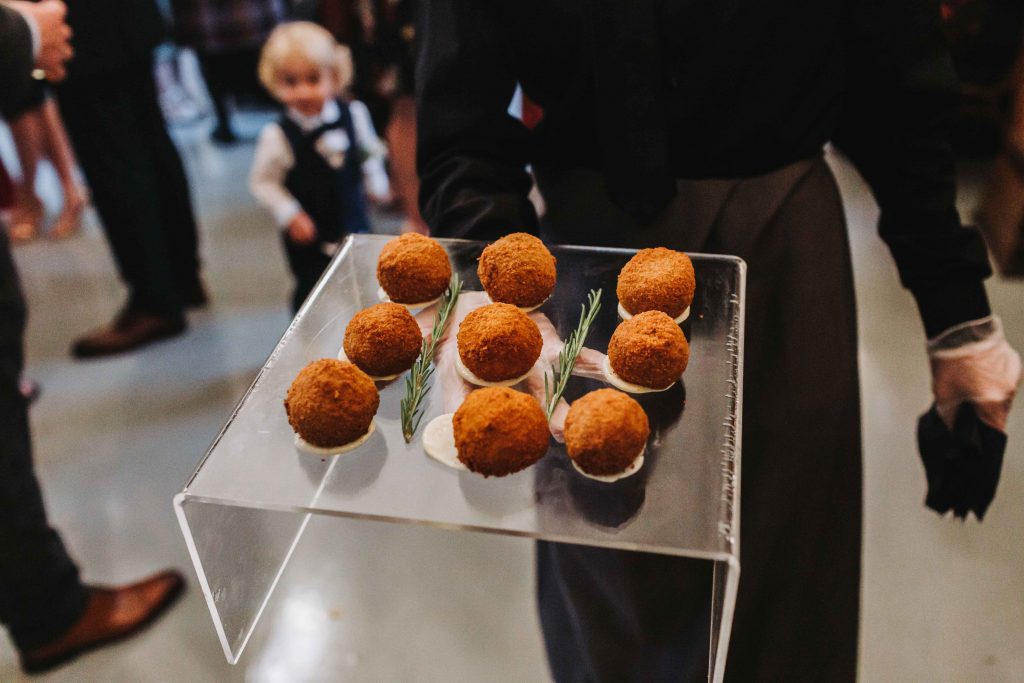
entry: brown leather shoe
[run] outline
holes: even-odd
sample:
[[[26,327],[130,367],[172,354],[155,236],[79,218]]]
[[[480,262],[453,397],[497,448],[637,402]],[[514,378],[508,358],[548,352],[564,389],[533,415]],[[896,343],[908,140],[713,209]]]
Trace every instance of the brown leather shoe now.
[[[21,653],[21,666],[26,673],[41,673],[52,669],[90,651],[116,642],[134,635],[153,622],[167,610],[183,592],[185,581],[178,571],[168,570],[133,584],[118,588],[89,587],[90,597],[85,613],[63,636],[49,644]]]
[[[99,357],[112,355],[136,349],[156,341],[179,335],[187,328],[183,317],[172,318],[146,313],[132,309],[128,309],[118,316],[111,325],[76,340],[72,347],[72,355],[77,358]]]

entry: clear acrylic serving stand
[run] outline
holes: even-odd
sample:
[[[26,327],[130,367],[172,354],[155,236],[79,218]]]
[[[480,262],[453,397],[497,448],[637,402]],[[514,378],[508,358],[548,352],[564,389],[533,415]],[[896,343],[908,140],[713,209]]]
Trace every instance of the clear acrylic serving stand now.
[[[651,420],[652,433],[644,467],[638,474],[610,485],[583,478],[569,466],[563,447],[554,442],[542,462],[510,477],[492,478],[452,470],[424,456],[420,439],[427,421],[444,411],[437,387],[427,395],[424,420],[412,444],[406,444],[401,434],[399,405],[404,389],[404,378],[379,386],[381,394],[376,433],[358,450],[328,459],[296,451],[282,401],[293,378],[310,360],[338,355],[346,324],[357,311],[379,301],[375,270],[379,252],[390,236],[357,235],[348,238],[183,489],[174,499],[176,513],[227,660],[237,663],[312,514],[407,523],[695,558],[713,563],[709,680],[722,681],[739,575],[739,491],[742,364],[745,265],[739,258],[693,254],[698,289],[685,329],[692,349],[684,380],[665,392],[637,396]],[[543,309],[564,339],[576,324],[589,289],[602,289],[602,307],[586,345],[603,352],[617,323],[616,276],[633,251],[562,246],[551,248],[558,261],[558,285]],[[475,265],[485,243],[441,239],[467,290],[481,290]],[[604,383],[574,376],[565,395],[570,400]]]

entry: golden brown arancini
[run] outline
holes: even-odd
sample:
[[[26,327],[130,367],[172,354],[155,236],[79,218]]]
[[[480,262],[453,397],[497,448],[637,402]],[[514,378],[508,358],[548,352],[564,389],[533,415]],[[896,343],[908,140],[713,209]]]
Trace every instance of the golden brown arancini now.
[[[461,323],[457,335],[457,345],[461,361],[475,376],[490,382],[501,382],[519,377],[527,373],[539,357],[543,342],[537,324],[513,304],[495,303],[477,309],[469,313]]]
[[[619,300],[625,310],[633,315],[647,311],[658,310],[666,313],[672,319],[678,318],[693,301],[695,289],[695,277],[692,262],[686,254],[662,247],[640,250],[621,270],[618,278],[616,292]]]
[[[417,233],[406,233],[389,241],[382,249],[377,263],[377,278],[382,288],[392,301],[401,304],[416,304],[431,301],[442,295],[447,287],[452,275],[451,265],[447,253],[437,241]]]
[[[309,444],[323,448],[339,447],[354,441],[367,433],[379,404],[379,394],[372,379],[352,363],[335,359],[320,359],[309,364],[298,374],[289,389],[284,403],[289,423],[298,435]]]
[[[345,357],[370,376],[382,377],[398,374],[410,368],[419,354],[423,340],[422,333],[415,319],[404,306],[396,303],[380,303],[359,311],[352,319],[346,328],[343,344]]]
[[[665,389],[677,380],[686,368],[689,356],[689,345],[680,327],[666,313],[659,311],[647,311],[619,324],[609,341],[608,350],[608,361],[615,373],[622,379],[628,382],[653,389]]]
[[[521,470],[540,460],[547,451],[549,440],[548,424],[544,411],[532,396],[504,387],[477,389],[468,395],[453,417],[454,438],[459,460],[471,471],[487,476],[504,476]]]
[[[487,246],[483,251],[478,262],[478,275],[482,285],[492,301],[511,304],[523,308],[531,308],[544,302],[552,293],[556,280],[556,259],[537,237],[524,233],[512,233]]]
[[[613,389],[605,388],[588,393],[571,404],[565,422],[565,443],[569,457],[587,474],[602,476],[618,474],[626,470],[643,451],[650,433],[648,418],[639,403],[622,392]]]

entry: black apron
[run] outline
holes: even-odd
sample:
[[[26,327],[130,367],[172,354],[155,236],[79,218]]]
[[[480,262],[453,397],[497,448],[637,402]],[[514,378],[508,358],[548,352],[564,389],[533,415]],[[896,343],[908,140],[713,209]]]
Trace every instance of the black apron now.
[[[741,180],[677,181],[677,196],[650,226],[640,227],[608,200],[600,171],[581,169],[534,168],[547,208],[541,231],[546,242],[639,248],[656,246],[740,256],[748,263],[741,470],[740,583],[726,670],[726,681],[854,681],[856,676],[861,535],[862,477],[855,305],[850,258],[841,199],[829,167],[821,157],[792,164],[765,176]],[[542,542],[537,547],[539,609],[552,673],[557,681],[666,681],[706,679],[711,579],[709,563],[672,557]]]

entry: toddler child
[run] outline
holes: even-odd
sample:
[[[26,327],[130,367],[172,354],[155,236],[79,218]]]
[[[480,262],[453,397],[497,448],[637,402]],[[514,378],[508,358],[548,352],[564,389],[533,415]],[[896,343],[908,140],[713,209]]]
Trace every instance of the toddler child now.
[[[297,283],[291,303],[296,312],[317,282],[345,234],[369,231],[365,188],[376,199],[386,202],[391,191],[383,163],[386,150],[376,133],[365,104],[342,98],[354,73],[349,49],[337,43],[328,31],[310,21],[281,24],[270,35],[262,51],[258,69],[261,82],[286,108],[279,121],[267,125],[260,134],[249,182],[253,195],[271,214],[282,230],[287,260]]]

